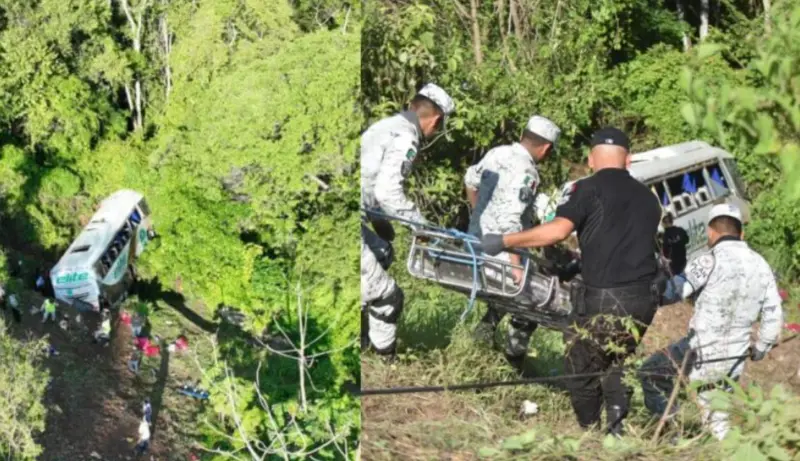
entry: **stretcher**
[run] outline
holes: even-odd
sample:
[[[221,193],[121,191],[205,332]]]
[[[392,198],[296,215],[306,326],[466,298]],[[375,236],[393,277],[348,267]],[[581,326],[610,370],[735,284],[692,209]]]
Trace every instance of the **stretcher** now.
[[[180,387],[175,390],[180,393],[187,396],[197,399],[202,400],[208,400],[210,394],[206,391],[183,387]]]
[[[468,295],[492,304],[499,311],[512,314],[516,317],[533,321],[551,329],[564,330],[573,322],[573,310],[569,295],[573,284],[581,282],[579,276],[569,281],[562,280],[562,268],[527,251],[509,251],[521,255],[522,265],[513,264],[501,255],[493,257],[481,253],[479,244],[448,233],[420,229],[413,233],[407,263],[407,270],[413,277],[434,282],[447,289]],[[516,285],[511,271],[516,268],[522,270],[524,283]]]

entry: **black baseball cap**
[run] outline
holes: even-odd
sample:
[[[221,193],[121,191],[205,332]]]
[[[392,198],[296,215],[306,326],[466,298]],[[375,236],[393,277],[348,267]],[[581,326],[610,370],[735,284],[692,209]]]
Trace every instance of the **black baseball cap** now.
[[[626,134],[617,128],[611,127],[605,127],[593,133],[591,140],[591,148],[601,144],[610,145],[614,145],[622,147],[629,151],[629,140]]]

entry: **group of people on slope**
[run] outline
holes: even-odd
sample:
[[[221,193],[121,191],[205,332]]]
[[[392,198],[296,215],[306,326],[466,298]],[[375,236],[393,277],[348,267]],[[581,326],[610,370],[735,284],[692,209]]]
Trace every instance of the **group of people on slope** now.
[[[568,389],[579,424],[586,429],[600,427],[602,406],[606,406],[606,432],[618,435],[623,432],[623,422],[628,414],[632,390],[623,381],[620,369],[626,358],[633,354],[659,307],[685,299],[694,300],[694,313],[686,337],[646,360],[648,370],[658,369],[661,378],[643,372],[640,376],[647,408],[656,415],[674,414],[678,407],[666,408],[674,379],[663,376],[679,373],[676,364],[687,363],[684,374],[709,386],[699,394],[705,422],[716,437],[723,438],[728,428],[726,413],[711,410],[709,391],[727,377],[735,379],[742,374],[744,360],[731,358],[745,356],[760,361],[779,339],[783,313],[774,274],[764,259],[744,242],[742,213],[734,206],[725,203],[712,207],[706,223],[710,250],[687,263],[685,249],[688,238],[673,226],[670,215],[664,216],[658,198],[627,172],[631,162],[628,135],[611,126],[599,130],[591,137],[588,165],[594,174],[566,186],[552,221],[533,226],[534,197],[541,182],[536,165],[554,153],[561,131],[551,119],[537,115],[528,119],[519,142],[494,148],[465,173],[466,194],[472,210],[468,232],[481,239],[481,252],[519,264],[520,256],[504,250],[553,246],[577,232],[581,258],[581,282],[572,300],[577,319],[564,337],[568,344],[564,367],[567,374],[606,372],[604,376],[568,380]],[[443,88],[429,83],[416,94],[405,111],[372,124],[361,137],[361,174],[362,208],[401,218],[413,228],[426,222],[415,203],[406,197],[403,187],[416,162],[422,142],[444,127],[456,104]],[[392,262],[394,231],[389,221],[368,213],[361,225],[362,349],[370,348],[390,361],[396,356],[397,324],[404,306],[404,292],[387,272]],[[511,364],[520,370],[536,323],[512,317],[505,352]],[[478,337],[492,336],[503,314],[490,304],[478,327]],[[660,276],[659,256],[668,259],[671,273],[666,285]],[[758,340],[751,342],[751,326],[761,318]],[[663,217],[665,230],[662,245],[657,242],[658,227]],[[522,284],[520,270],[512,275]]]

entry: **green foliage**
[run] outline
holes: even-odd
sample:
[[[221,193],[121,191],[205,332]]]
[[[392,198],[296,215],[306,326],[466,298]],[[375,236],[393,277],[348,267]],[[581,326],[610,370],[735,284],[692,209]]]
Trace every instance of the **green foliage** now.
[[[359,380],[358,350],[352,344],[359,320],[356,307],[359,297],[356,248],[352,243],[358,217],[357,141],[363,118],[358,106],[360,10],[338,1],[275,2],[266,0],[172,1],[46,2],[0,1],[0,124],[4,141],[0,157],[0,213],[3,219],[2,246],[34,252],[33,257],[58,258],[102,198],[123,187],[140,191],[147,197],[160,238],[154,241],[139,261],[138,276],[174,298],[179,290],[190,307],[210,316],[219,305],[234,306],[246,315],[245,329],[250,335],[274,334],[277,321],[291,335],[298,333],[292,319],[295,284],[304,285],[309,322],[322,332],[325,325],[336,325],[316,347],[333,351],[308,374],[317,385],[306,390],[312,410],[296,419],[305,438],[297,444],[323,445],[330,425],[351,442],[358,439],[358,403],[340,390],[343,382]],[[298,403],[298,376],[296,363],[273,360],[243,341],[226,344],[219,358],[235,369],[240,406],[208,415],[224,432],[232,431],[232,411],[240,411],[257,437],[272,438],[271,427],[253,389],[258,363],[263,362],[261,385],[269,391],[277,411]],[[140,87],[142,126],[137,126],[136,90]],[[212,404],[224,409],[226,402],[220,392],[212,393]],[[315,455],[331,459],[338,453],[331,445]],[[216,435],[210,434],[206,442],[216,444]]]
[[[666,74],[652,62],[665,53],[671,62],[679,62],[679,53],[670,54],[667,47],[656,48],[648,60],[618,72],[612,70],[616,64],[627,62],[654,43],[649,33],[654,29],[662,33],[662,41],[675,45],[680,27],[674,18],[646,0],[618,2],[559,2],[526,2],[520,30],[508,31],[505,23],[497,22],[496,12],[486,2],[478,20],[484,34],[479,65],[469,24],[453,2],[416,2],[401,6],[388,2],[371,2],[366,10],[362,44],[362,102],[369,121],[399,110],[423,83],[434,81],[445,88],[457,102],[457,113],[447,128],[447,139],[439,139],[425,149],[424,167],[417,168],[410,188],[428,217],[450,225],[466,217],[462,191],[463,170],[495,145],[517,141],[528,118],[537,112],[554,120],[563,129],[557,157],[541,164],[544,184],[562,183],[571,165],[582,160],[585,141],[590,132],[608,120],[622,121],[624,126],[655,132],[651,136],[660,142],[659,133],[669,132],[661,124],[678,102],[667,95],[657,96],[635,86],[650,84],[654,79],[677,95],[676,83]],[[638,75],[645,66],[651,66],[651,82]],[[671,126],[681,125],[674,114],[670,120]],[[675,133],[661,137],[669,139],[679,136]],[[629,106],[631,96],[638,100]]]
[[[741,70],[742,78],[727,82],[720,87],[709,85],[707,78],[699,75],[698,69],[705,69],[710,58],[706,58],[725,48],[723,44],[708,44],[697,50],[697,56],[692,65],[693,72],[687,75],[685,82],[691,101],[684,106],[683,114],[699,135],[707,138],[735,154],[749,195],[753,200],[752,223],[748,228],[748,239],[770,256],[771,261],[784,275],[794,278],[800,274],[800,249],[795,231],[800,224],[796,210],[800,202],[800,168],[797,163],[800,153],[800,94],[797,87],[797,81],[800,74],[800,32],[800,3],[789,1],[779,3],[772,33],[759,44],[747,68]]]
[[[0,318],[0,366],[4,372],[0,374],[0,384],[3,390],[0,400],[0,425],[3,429],[0,433],[0,453],[8,459],[23,460],[36,460],[43,451],[34,438],[45,430],[45,422],[46,410],[42,402],[48,381],[48,375],[42,366],[47,340],[18,341],[8,334],[4,320]]]
[[[717,392],[712,402],[713,408],[729,411],[735,424],[723,442],[723,455],[725,459],[742,460],[760,460],[787,461],[792,460],[800,448],[800,399],[790,393],[780,384],[772,388],[769,396],[765,396],[761,388],[757,386],[750,386],[746,391],[734,383],[732,393]]]

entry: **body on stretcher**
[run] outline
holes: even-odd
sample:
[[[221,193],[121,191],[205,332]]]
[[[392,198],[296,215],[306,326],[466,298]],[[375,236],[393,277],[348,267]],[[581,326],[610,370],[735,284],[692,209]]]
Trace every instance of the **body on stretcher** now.
[[[570,295],[570,284],[560,282],[558,276],[545,274],[529,253],[519,252],[523,257],[522,267],[509,262],[508,254],[501,254],[494,257],[483,254],[475,243],[475,256],[464,241],[449,235],[420,229],[413,235],[406,268],[412,276],[436,282],[445,288],[467,294],[476,288],[476,298],[489,302],[504,311],[536,322],[552,328],[563,329],[571,323],[573,311]],[[522,269],[524,282],[517,286],[512,275],[513,268]],[[474,275],[477,271],[477,281]]]

